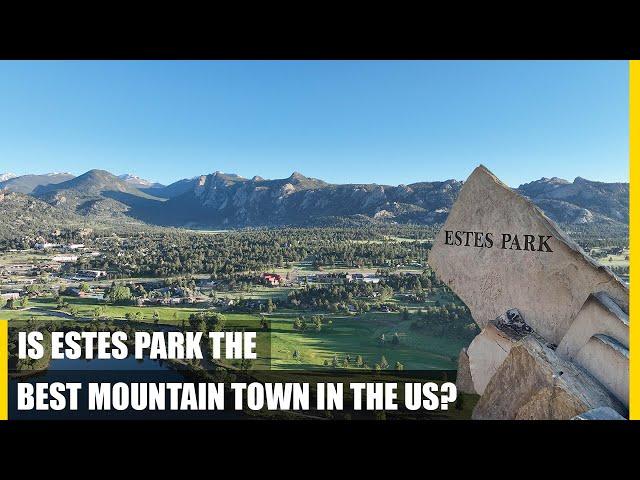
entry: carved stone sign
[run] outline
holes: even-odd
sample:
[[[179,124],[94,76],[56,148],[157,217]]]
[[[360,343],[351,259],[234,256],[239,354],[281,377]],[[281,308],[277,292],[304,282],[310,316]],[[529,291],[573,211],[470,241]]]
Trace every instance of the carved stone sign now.
[[[628,312],[628,288],[608,269],[597,264],[588,256],[531,202],[505,185],[483,166],[478,166],[465,183],[443,227],[436,237],[430,255],[429,262],[439,276],[470,308],[473,318],[481,327],[510,309],[517,308],[535,332],[552,344],[559,344],[589,295],[598,291],[605,292]]]
[[[495,246],[504,250],[518,250],[548,252],[553,252],[548,243],[552,236],[550,235],[535,235],[525,234],[521,236],[513,233],[504,233],[496,235],[492,232],[484,232],[462,231],[445,230],[445,244],[452,246],[460,246],[480,248],[493,248]],[[494,244],[494,236],[498,237],[499,242]]]

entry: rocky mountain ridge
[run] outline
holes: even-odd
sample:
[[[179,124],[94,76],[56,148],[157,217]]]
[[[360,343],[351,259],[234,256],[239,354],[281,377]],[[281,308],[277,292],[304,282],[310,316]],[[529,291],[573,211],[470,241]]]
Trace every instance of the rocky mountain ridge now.
[[[463,185],[462,181],[452,179],[432,182],[418,182],[406,185],[356,184],[333,184],[295,172],[283,179],[246,178],[233,174],[218,172],[178,181],[166,186],[153,183],[131,174],[116,176],[104,170],[91,170],[77,177],[70,174],[29,175],[14,177],[0,183],[0,189],[29,194],[53,206],[84,216],[129,217],[152,224],[204,228],[228,228],[293,225],[304,226],[344,225],[380,222],[431,224],[444,222]],[[514,190],[530,199],[552,219],[567,224],[613,223],[628,224],[629,206],[629,183],[602,183],[577,177],[573,182],[554,177],[545,178],[521,185]]]

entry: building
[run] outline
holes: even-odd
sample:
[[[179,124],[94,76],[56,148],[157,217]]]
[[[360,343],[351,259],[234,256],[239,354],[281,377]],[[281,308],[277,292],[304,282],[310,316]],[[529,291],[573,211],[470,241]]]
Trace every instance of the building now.
[[[38,266],[35,270],[35,274],[41,273],[50,272],[48,273],[59,272],[61,269],[61,265],[58,263],[49,263],[47,264],[43,264]]]
[[[316,274],[315,282],[319,283],[336,284],[340,284],[344,283],[345,279],[348,280],[344,274],[326,273]]]
[[[274,286],[279,286],[282,282],[282,278],[280,275],[273,273],[263,273],[262,277],[269,285]]]
[[[224,299],[219,299],[217,302],[217,304],[223,307],[230,307],[234,305],[235,305],[236,301],[234,299],[230,298],[222,298]]]
[[[96,280],[107,276],[107,272],[106,271],[98,270],[82,270],[77,273],[77,277],[81,277],[88,280]]]
[[[83,291],[78,288],[68,288],[67,293],[73,296],[81,298],[84,298],[88,296],[88,292]]]
[[[184,302],[182,297],[171,297],[169,298],[165,298],[161,299],[161,303],[164,305],[178,305]]]
[[[33,247],[37,250],[44,250],[59,247],[60,245],[61,244],[50,243],[44,242],[42,243],[36,243]]]
[[[53,257],[52,256],[52,261],[60,263],[72,263],[77,261],[78,257],[77,255],[57,255]]]
[[[375,284],[379,283],[381,279],[378,277],[372,275],[365,277],[362,281],[365,283],[371,283]]]
[[[21,293],[17,292],[3,292],[5,293],[0,293],[0,299],[2,299],[6,301],[11,300],[15,300],[19,299]]]
[[[346,274],[346,279],[348,282],[367,283],[379,283],[381,279],[378,277],[373,275],[369,275],[365,276],[363,273],[359,273]]]
[[[204,279],[202,280],[198,280],[197,282],[197,286],[203,288],[213,288],[220,283],[220,281],[214,280],[208,280]]]

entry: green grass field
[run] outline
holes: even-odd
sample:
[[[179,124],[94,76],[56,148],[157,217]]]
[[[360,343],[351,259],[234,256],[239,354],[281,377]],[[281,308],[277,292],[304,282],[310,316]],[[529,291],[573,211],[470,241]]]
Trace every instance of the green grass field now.
[[[15,264],[36,263],[44,261],[49,261],[53,255],[48,255],[36,252],[32,250],[26,250],[28,251],[10,252],[5,252],[0,255],[0,265],[11,265]]]
[[[598,259],[599,263],[606,266],[615,267],[628,267],[629,263],[628,252],[620,255],[611,255],[604,258]]]
[[[368,313],[353,317],[337,316],[326,316],[333,324],[324,326],[320,332],[310,331],[302,332],[292,329],[296,314],[279,313],[269,316],[271,323],[271,337],[272,365],[280,369],[322,368],[325,360],[330,363],[336,354],[340,365],[348,354],[354,362],[356,355],[361,355],[366,363],[372,366],[384,355],[392,368],[398,360],[407,369],[455,369],[458,354],[464,343],[456,339],[431,337],[409,329],[410,322],[401,320],[400,314],[396,313]],[[390,339],[396,331],[400,337],[400,345],[392,345]],[[388,339],[384,346],[378,342],[383,332]],[[295,360],[292,353],[297,350],[300,356]]]
[[[604,257],[600,258],[595,258],[599,263],[605,266],[614,267],[629,267],[629,250],[624,248],[622,254],[616,255],[608,255]],[[593,248],[596,252],[602,249]]]
[[[392,369],[398,361],[407,369],[456,369],[457,354],[465,344],[460,338],[434,337],[409,329],[411,321],[403,321],[399,313],[369,312],[358,316],[324,315],[324,324],[320,332],[310,329],[304,332],[293,329],[293,324],[298,315],[302,313],[309,319],[313,312],[279,311],[267,316],[270,321],[270,352],[268,360],[274,369],[306,369],[325,368],[325,361],[331,364],[335,354],[341,366],[348,354],[353,364],[357,355],[362,355],[364,362],[371,367],[385,356]],[[135,314],[140,311],[139,322],[154,322],[153,313],[158,312],[160,324],[180,326],[191,314],[202,310],[196,307],[168,306],[154,307],[121,306],[107,305],[98,300],[64,297],[75,308],[79,319],[92,319],[96,308],[101,307],[102,318],[124,320],[127,313]],[[27,321],[32,318],[36,321],[68,321],[72,319],[63,311],[57,310],[53,299],[44,298],[30,301],[28,310],[1,310],[0,315],[15,324]],[[239,313],[224,313],[227,328],[255,328],[260,319],[259,315]],[[391,338],[397,332],[400,339],[400,345],[392,345]],[[383,333],[387,339],[383,346],[379,341]],[[294,359],[294,351],[299,353]]]
[[[86,299],[70,297],[64,297],[68,303],[76,308],[78,317],[93,318],[94,310],[99,307],[103,310],[102,316],[117,319],[125,319],[126,314],[139,312],[143,315],[141,321],[153,322],[153,312],[158,311],[160,323],[176,323],[180,324],[182,320],[188,320],[189,314],[202,310],[195,307],[146,307],[109,305],[94,299]],[[29,301],[29,310],[4,310],[0,314],[11,321],[26,321],[32,316],[39,320],[60,318],[64,314],[56,309],[56,302],[52,299],[43,298]],[[49,309],[49,313],[41,311]]]

